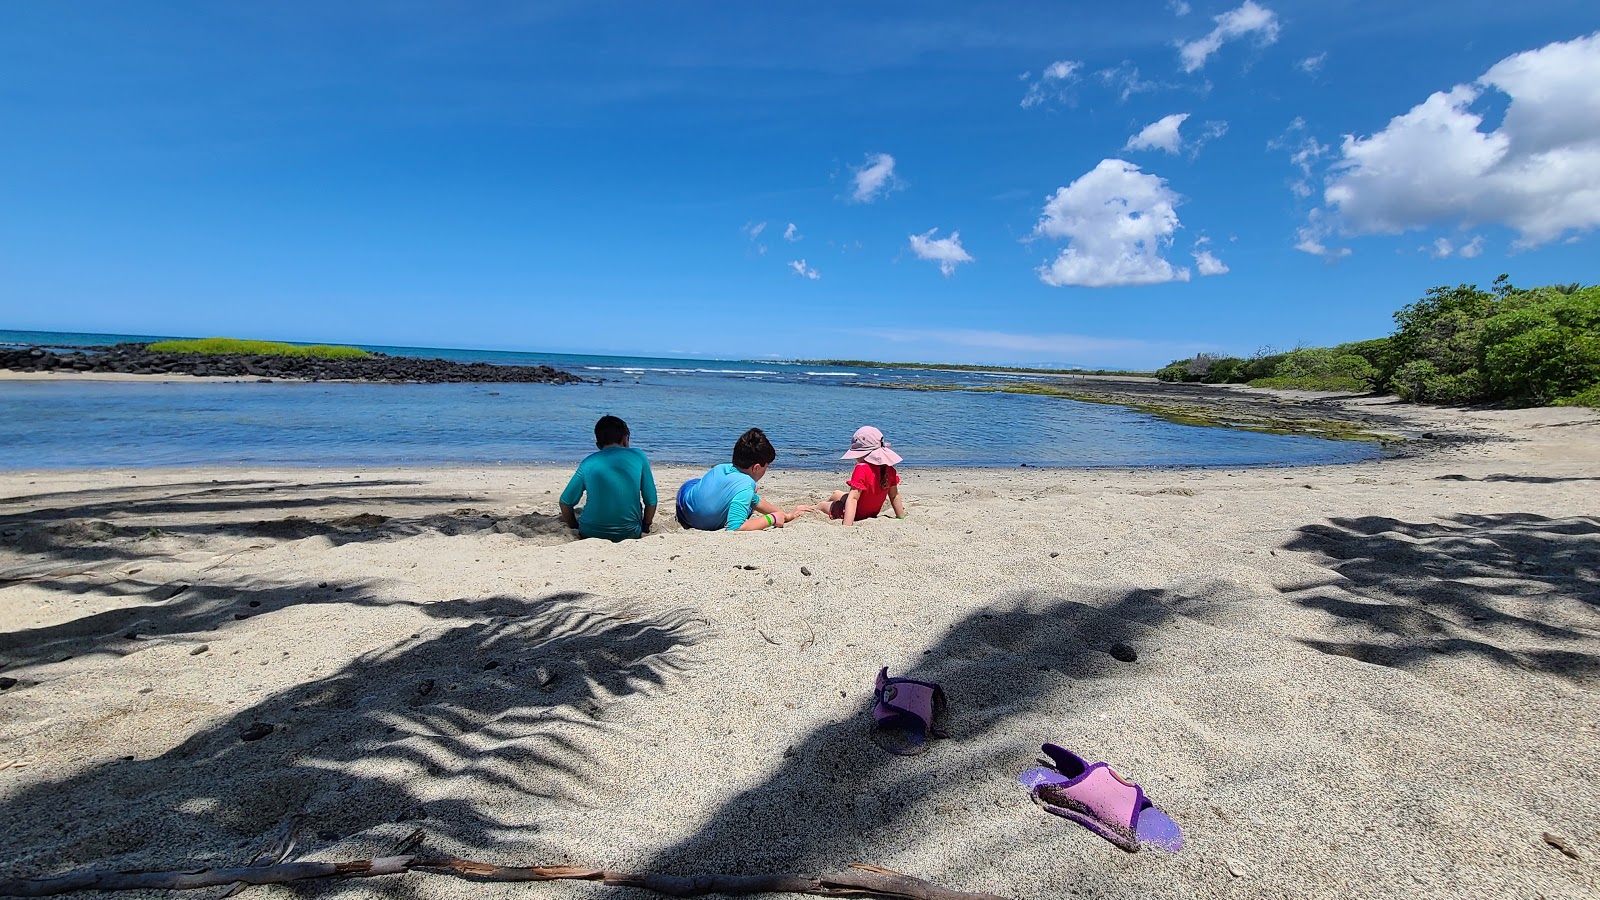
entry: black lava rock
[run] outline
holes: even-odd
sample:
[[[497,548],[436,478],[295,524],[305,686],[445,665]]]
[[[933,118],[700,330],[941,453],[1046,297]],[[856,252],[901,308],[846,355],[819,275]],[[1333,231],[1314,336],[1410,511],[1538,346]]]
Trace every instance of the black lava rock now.
[[[546,366],[517,366],[480,363],[463,364],[446,360],[399,357],[376,353],[367,358],[329,359],[231,354],[153,353],[142,344],[127,343],[104,347],[81,347],[62,352],[40,348],[0,349],[0,369],[27,371],[53,371],[243,377],[259,380],[345,381],[401,383],[541,383],[564,384],[585,382],[581,377]]]

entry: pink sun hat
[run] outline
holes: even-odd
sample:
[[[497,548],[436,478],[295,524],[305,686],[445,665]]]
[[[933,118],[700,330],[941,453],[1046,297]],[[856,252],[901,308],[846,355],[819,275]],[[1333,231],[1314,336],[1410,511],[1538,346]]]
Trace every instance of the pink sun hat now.
[[[902,457],[890,448],[890,442],[885,440],[881,431],[873,426],[863,426],[856,431],[852,438],[850,450],[843,455],[841,459],[860,459],[872,465],[897,465],[902,461]]]

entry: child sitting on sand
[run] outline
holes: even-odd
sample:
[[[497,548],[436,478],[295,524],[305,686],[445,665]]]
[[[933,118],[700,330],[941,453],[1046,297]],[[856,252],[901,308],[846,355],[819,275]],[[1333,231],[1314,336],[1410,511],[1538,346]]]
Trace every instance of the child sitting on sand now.
[[[877,517],[886,499],[891,503],[896,518],[905,518],[905,511],[897,489],[900,479],[894,467],[902,461],[902,457],[891,449],[880,430],[871,426],[862,426],[853,435],[850,449],[840,458],[859,460],[847,483],[848,491],[834,491],[826,503],[818,507],[827,511],[831,519],[841,519],[848,526],[861,519]]]
[[[629,446],[630,432],[626,423],[618,417],[607,415],[597,421],[594,430],[598,451],[587,456],[580,464],[559,499],[560,514],[563,522],[584,537],[603,538],[614,541],[638,537],[650,531],[658,501],[652,470],[644,453]],[[588,498],[580,517],[575,508],[586,493]]]
[[[685,528],[713,531],[748,531],[780,528],[811,507],[798,507],[789,514],[756,494],[757,483],[767,472],[776,455],[775,449],[761,429],[751,428],[738,439],[733,450],[731,464],[719,464],[701,477],[688,481],[677,491],[675,516]]]

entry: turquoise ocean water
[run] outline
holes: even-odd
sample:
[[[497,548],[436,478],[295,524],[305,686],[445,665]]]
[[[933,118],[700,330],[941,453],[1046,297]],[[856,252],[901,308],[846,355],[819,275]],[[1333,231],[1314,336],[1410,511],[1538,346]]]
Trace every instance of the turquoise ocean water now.
[[[883,429],[910,466],[1032,466],[1051,467],[1301,465],[1358,461],[1381,455],[1375,445],[1177,425],[1126,408],[1018,394],[884,390],[873,384],[987,384],[1038,378],[1013,374],[804,366],[764,362],[597,356],[370,346],[388,354],[524,365],[546,364],[604,382],[579,385],[461,384],[430,385],[168,382],[119,383],[79,381],[0,382],[0,470],[203,465],[345,466],[574,463],[593,450],[593,420],[609,412],[629,421],[634,443],[659,463],[705,465],[725,461],[736,436],[751,425],[763,427],[779,450],[779,467],[834,468],[855,427],[870,423]],[[158,337],[0,331],[0,344],[89,345]]]

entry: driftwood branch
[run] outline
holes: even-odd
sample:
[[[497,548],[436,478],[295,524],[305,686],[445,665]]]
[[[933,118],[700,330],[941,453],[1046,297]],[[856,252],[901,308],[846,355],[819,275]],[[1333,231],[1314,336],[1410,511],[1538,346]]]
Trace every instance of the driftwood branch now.
[[[290,857],[298,841],[301,822],[299,815],[292,815],[283,822],[268,844],[256,853],[247,865],[253,867],[264,867],[280,864]],[[234,897],[249,886],[241,882],[235,882],[218,900]]]
[[[342,862],[296,862],[271,865],[161,872],[81,872],[41,879],[0,879],[0,896],[42,897],[89,890],[182,890],[234,884],[280,884],[310,879],[372,877],[425,870],[485,882],[584,880],[615,886],[635,887],[675,897],[721,894],[795,893],[822,896],[872,896],[904,900],[1006,900],[995,895],[957,891],[877,866],[857,865],[844,872],[829,876],[779,875],[709,875],[681,876],[651,873],[625,873],[569,866],[533,867],[500,866],[446,856],[393,856]],[[415,843],[415,834],[402,843]]]

